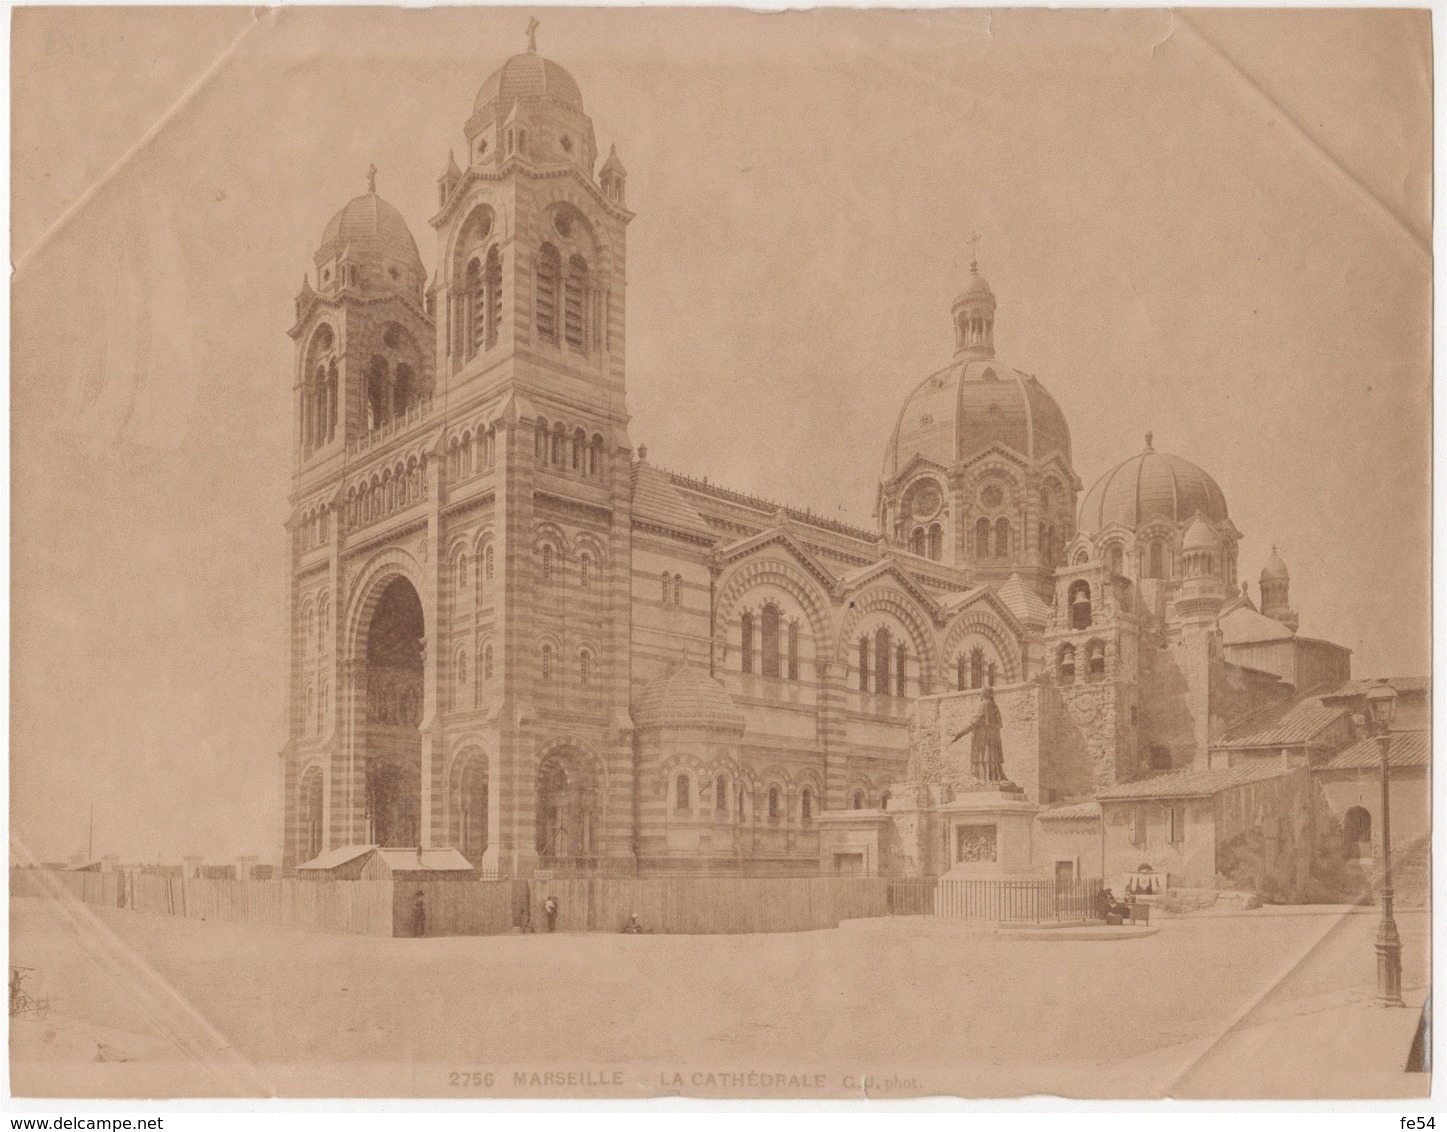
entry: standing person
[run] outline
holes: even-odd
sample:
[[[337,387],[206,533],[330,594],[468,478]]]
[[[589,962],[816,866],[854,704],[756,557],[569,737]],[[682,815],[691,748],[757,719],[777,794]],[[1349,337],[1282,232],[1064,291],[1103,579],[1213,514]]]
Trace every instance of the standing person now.
[[[416,893],[413,904],[413,935],[418,938],[426,935],[426,915],[425,898],[423,890],[419,889]]]
[[[622,934],[642,934],[643,930],[641,924],[639,912],[634,912],[626,923],[622,929]]]
[[[558,901],[555,895],[550,894],[546,899],[544,903],[544,909],[547,920],[547,929],[549,933],[554,932],[556,919],[559,907]]]

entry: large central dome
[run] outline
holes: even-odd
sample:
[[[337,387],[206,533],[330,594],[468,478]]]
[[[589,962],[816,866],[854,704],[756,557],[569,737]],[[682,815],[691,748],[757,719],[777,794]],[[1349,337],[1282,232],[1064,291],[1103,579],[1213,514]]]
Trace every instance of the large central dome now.
[[[886,449],[883,478],[889,482],[917,455],[950,468],[998,444],[1034,462],[1058,452],[1068,466],[1070,462],[1070,436],[1064,413],[1042,384],[1035,378],[990,358],[975,358],[957,362],[926,379],[906,400]]]
[[[954,467],[998,444],[1034,463],[1057,453],[1070,466],[1070,437],[1066,420],[1057,403],[1036,378],[999,362],[995,357],[993,333],[996,302],[988,283],[972,262],[970,276],[952,305],[957,346],[955,361],[920,384],[907,398],[886,448],[882,479],[889,484],[917,455],[945,467]]]

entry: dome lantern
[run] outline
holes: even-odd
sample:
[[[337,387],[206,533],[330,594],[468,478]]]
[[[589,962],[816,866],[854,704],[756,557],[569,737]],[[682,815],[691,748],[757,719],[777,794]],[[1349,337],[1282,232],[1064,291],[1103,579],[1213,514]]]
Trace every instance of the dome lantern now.
[[[972,249],[970,275],[963,290],[956,297],[952,305],[952,312],[956,343],[956,357],[994,358],[995,353],[993,338],[993,323],[997,303],[988,282],[979,273]],[[976,236],[971,239],[972,245],[980,238]]]

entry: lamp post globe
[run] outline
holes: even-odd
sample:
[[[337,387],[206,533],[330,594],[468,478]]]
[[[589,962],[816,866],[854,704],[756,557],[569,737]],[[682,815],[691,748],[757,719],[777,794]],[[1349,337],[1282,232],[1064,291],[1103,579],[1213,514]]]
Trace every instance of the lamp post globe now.
[[[1373,686],[1366,696],[1371,722],[1380,749],[1382,868],[1382,913],[1376,938],[1378,998],[1381,1005],[1388,1007],[1405,1007],[1401,994],[1401,941],[1393,916],[1393,897],[1390,846],[1389,758],[1392,739],[1390,728],[1397,697],[1396,690],[1384,681]]]

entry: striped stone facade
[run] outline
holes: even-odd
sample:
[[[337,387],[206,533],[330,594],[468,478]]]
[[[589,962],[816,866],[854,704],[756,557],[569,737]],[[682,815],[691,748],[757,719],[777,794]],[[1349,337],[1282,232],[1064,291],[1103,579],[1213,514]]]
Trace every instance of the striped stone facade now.
[[[451,160],[438,185],[436,270],[428,277],[402,216],[370,191],[334,217],[296,306],[296,462],[290,526],[290,739],[280,755],[285,805],[284,868],[345,845],[455,846],[477,865],[515,876],[551,871],[798,873],[820,867],[820,823],[847,810],[879,810],[910,774],[911,723],[918,698],[994,685],[1061,684],[1060,703],[1025,780],[1034,802],[1063,801],[1137,772],[1148,740],[1137,705],[1152,694],[1188,704],[1208,692],[1175,659],[1177,577],[1125,578],[1113,527],[1096,539],[1074,530],[1078,487],[1064,417],[1037,380],[993,361],[994,296],[975,271],[956,309],[957,360],[911,393],[888,447],[877,531],[857,528],[655,467],[630,440],[625,400],[626,174],[614,151],[597,172],[592,125],[568,74],[529,50],[488,78],[467,125],[467,168]],[[1219,647],[1191,646],[1205,681],[1220,676]],[[1233,556],[1236,537],[1220,500],[1215,530]],[[1208,596],[1227,612],[1240,606],[1218,578]],[[1157,537],[1177,540],[1190,515],[1174,515]]]

